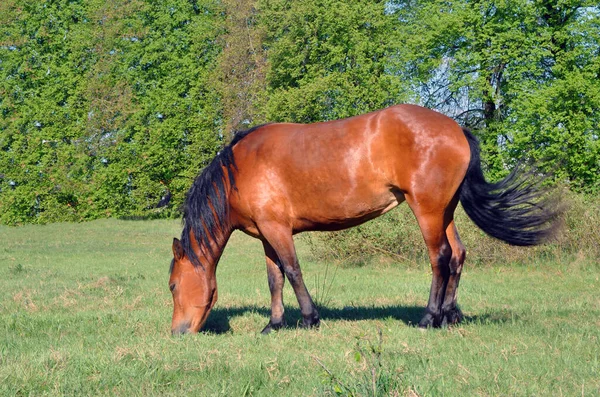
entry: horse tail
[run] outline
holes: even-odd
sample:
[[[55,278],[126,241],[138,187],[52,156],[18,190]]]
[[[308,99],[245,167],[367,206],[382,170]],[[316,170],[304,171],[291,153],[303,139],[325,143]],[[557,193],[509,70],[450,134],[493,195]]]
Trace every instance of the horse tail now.
[[[525,173],[517,167],[504,179],[496,183],[489,183],[485,180],[481,166],[479,141],[467,129],[463,130],[470,146],[471,156],[467,171],[460,190],[459,197],[465,211],[474,223],[486,233],[511,245],[524,246],[536,245],[545,241],[554,234],[557,225],[555,221],[560,213],[556,200],[548,194],[548,190],[542,187],[543,178],[533,178],[532,173]]]

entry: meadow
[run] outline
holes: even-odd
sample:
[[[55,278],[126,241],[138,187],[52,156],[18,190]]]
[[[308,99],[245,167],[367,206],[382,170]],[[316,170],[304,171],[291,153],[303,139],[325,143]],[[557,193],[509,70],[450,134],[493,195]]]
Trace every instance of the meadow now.
[[[0,228],[0,395],[130,395],[317,396],[325,395],[392,396],[540,395],[591,396],[600,395],[600,267],[597,261],[575,257],[560,263],[555,260],[500,266],[470,265],[468,257],[458,296],[466,321],[448,329],[420,330],[416,325],[426,303],[431,279],[428,265],[378,259],[361,266],[345,266],[333,260],[315,257],[306,238],[296,238],[306,284],[320,307],[322,321],[320,330],[306,330],[296,327],[301,317],[289,283],[285,288],[287,328],[267,336],[259,335],[269,316],[269,294],[261,243],[235,232],[217,269],[219,299],[202,333],[173,338],[170,333],[171,297],[167,286],[172,237],[180,235],[179,221],[130,221],[113,219],[76,224],[70,223]]]

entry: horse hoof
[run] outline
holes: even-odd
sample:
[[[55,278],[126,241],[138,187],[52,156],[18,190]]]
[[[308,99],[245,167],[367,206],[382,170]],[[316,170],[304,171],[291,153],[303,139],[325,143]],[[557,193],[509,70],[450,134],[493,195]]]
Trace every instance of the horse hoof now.
[[[302,328],[303,328],[312,329],[310,328],[318,329],[320,326],[320,319],[317,315],[312,317],[303,319]]]
[[[434,327],[434,320],[433,316],[429,313],[428,313],[424,315],[424,316],[419,322],[418,326],[423,329],[430,328]]]
[[[284,327],[285,327],[285,322],[284,322],[275,323],[269,322],[265,328],[261,331],[261,334],[266,335],[270,333],[272,332],[270,331],[276,331]]]
[[[428,328],[439,328],[441,322],[439,316],[432,315],[428,310],[418,324],[419,328],[425,329]]]
[[[459,308],[456,307],[446,311],[443,313],[442,326],[449,326],[454,325],[460,323],[463,319],[463,315]]]

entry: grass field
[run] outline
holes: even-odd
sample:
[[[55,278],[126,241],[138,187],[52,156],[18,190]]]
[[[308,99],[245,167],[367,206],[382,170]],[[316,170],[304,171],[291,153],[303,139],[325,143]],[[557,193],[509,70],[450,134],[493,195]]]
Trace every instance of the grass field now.
[[[301,318],[291,288],[286,283],[285,296],[289,328],[267,336],[258,334],[268,320],[269,295],[260,243],[237,232],[232,238],[218,268],[219,300],[202,334],[175,338],[170,335],[171,298],[167,285],[171,238],[181,233],[178,221],[128,221],[104,220],[81,224],[60,224],[0,229],[0,395],[222,395],[226,396],[265,395],[390,395],[411,396],[533,395],[600,396],[600,265],[584,261],[526,266],[465,268],[458,298],[467,320],[459,326],[448,329],[422,331],[415,327],[426,303],[430,282],[429,268],[382,262],[356,268],[338,267],[314,259],[300,238],[298,249],[307,285],[321,307],[322,325],[320,331],[299,329],[294,325]]]

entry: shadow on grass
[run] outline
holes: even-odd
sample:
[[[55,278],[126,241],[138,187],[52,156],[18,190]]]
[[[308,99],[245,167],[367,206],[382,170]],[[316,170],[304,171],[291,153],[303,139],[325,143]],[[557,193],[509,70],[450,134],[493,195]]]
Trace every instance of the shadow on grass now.
[[[342,320],[353,321],[383,319],[390,318],[400,320],[409,325],[416,324],[419,320],[424,311],[423,307],[408,306],[408,307],[395,306],[377,307],[372,307],[350,306],[352,307],[336,308],[320,307],[318,310],[322,320]],[[245,306],[240,307],[214,309],[208,319],[204,329],[205,331],[219,334],[230,331],[229,318],[239,316],[247,312],[253,312],[265,317],[265,326],[270,315],[270,311],[267,307]],[[301,321],[301,314],[299,308],[286,308],[286,320],[289,328],[296,327]]]
[[[349,321],[393,319],[401,321],[407,325],[416,327],[424,312],[424,307],[410,306],[386,306],[382,307],[364,306],[353,306],[341,308],[334,308],[322,307],[318,309],[322,320],[344,320]],[[230,318],[243,315],[248,312],[256,313],[265,317],[265,326],[271,313],[268,307],[243,306],[229,308],[215,308],[211,313],[203,329],[206,332],[218,334],[229,332],[231,328],[229,322]],[[478,315],[464,317],[462,324],[478,323],[476,324],[505,323],[515,320],[515,314],[507,311],[495,313],[486,313]],[[296,328],[301,322],[301,314],[298,308],[288,308],[286,312],[287,328]]]
[[[476,324],[480,325],[495,324],[504,324],[518,322],[522,322],[521,316],[514,312],[506,310],[499,310],[501,311],[488,312],[471,316],[465,316],[461,324]]]

